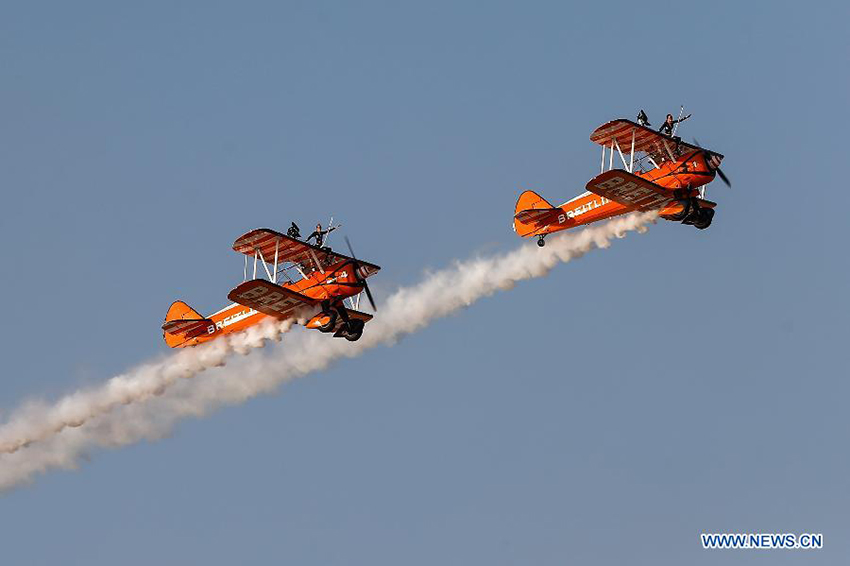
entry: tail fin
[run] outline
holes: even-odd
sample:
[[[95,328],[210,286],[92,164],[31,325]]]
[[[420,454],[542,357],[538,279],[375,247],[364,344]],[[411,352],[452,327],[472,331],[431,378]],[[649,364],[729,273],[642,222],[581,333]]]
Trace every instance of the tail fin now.
[[[533,235],[555,221],[560,211],[538,194],[529,190],[522,193],[519,198],[516,205],[513,226],[515,232],[522,237]]]
[[[208,326],[212,324],[211,320],[205,318],[199,313],[184,302],[175,300],[169,308],[162,326],[163,332],[163,336],[167,345],[173,348],[179,346],[188,340],[199,335],[207,333]]]

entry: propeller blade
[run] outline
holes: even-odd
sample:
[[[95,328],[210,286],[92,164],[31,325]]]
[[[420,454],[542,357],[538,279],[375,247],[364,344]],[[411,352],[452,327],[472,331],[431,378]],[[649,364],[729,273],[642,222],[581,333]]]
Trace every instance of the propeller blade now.
[[[345,236],[345,241],[352,257],[356,260],[356,256],[354,252],[348,236]]]
[[[372,308],[376,313],[377,308],[367,282],[365,278],[362,278],[359,272],[359,264],[348,236],[345,236],[345,241],[355,264],[355,277],[363,284],[363,288]]]
[[[366,293],[367,297],[374,312],[377,312],[377,308],[374,300],[368,285],[366,281],[364,279],[363,282],[363,287]]]

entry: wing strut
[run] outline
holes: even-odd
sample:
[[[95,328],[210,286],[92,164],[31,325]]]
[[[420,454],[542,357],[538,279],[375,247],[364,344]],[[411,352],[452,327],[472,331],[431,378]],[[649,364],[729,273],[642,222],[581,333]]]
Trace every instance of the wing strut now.
[[[267,262],[264,257],[261,250],[257,247],[255,250],[255,262],[256,264],[256,259],[259,255],[259,258],[262,262],[262,264],[270,281],[275,282],[270,271],[269,270]],[[254,278],[256,278],[256,270],[255,272]]]
[[[317,256],[316,256],[315,252],[312,248],[308,248],[311,256],[314,261],[316,266],[323,275],[325,273],[319,261]]]
[[[613,142],[615,145],[622,162],[624,167],[628,169],[624,155],[622,152],[618,142],[614,138]]]
[[[278,268],[278,263],[279,249],[280,239],[278,238],[275,242],[274,268],[273,269],[274,277],[272,277],[272,282],[275,283],[277,282]]]

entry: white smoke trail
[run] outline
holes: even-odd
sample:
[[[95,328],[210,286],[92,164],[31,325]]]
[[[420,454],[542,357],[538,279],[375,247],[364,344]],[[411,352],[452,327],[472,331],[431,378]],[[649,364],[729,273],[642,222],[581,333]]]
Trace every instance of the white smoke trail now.
[[[556,264],[572,260],[595,248],[607,248],[612,238],[621,238],[629,231],[644,232],[656,213],[634,213],[579,232],[553,236],[544,248],[526,245],[502,256],[469,260],[430,274],[418,285],[400,289],[390,296],[359,341],[352,343],[310,331],[291,335],[271,356],[246,358],[240,366],[218,369],[198,380],[183,379],[223,364],[231,351],[245,353],[288,331],[292,323],[265,323],[243,333],[182,352],[107,381],[102,387],[69,395],[53,405],[31,404],[17,411],[11,421],[0,428],[0,446],[8,453],[0,455],[0,491],[30,480],[33,475],[57,468],[74,468],[80,458],[96,447],[117,447],[166,435],[181,418],[201,416],[218,407],[239,402],[277,388],[281,383],[323,369],[341,357],[353,357],[378,345],[390,343],[499,290],[509,290],[519,281],[546,275]]]
[[[52,406],[41,402],[31,402],[18,409],[7,424],[0,428],[0,453],[11,453],[59,433],[69,427],[78,427],[90,420],[119,406],[141,401],[163,394],[167,388],[180,378],[190,378],[207,369],[223,366],[228,355],[234,352],[242,354],[263,346],[267,340],[277,340],[293,326],[294,320],[278,321],[268,318],[263,323],[196,348],[188,348],[169,355],[160,361],[141,366],[129,372],[110,379],[101,387],[76,392],[63,398]]]

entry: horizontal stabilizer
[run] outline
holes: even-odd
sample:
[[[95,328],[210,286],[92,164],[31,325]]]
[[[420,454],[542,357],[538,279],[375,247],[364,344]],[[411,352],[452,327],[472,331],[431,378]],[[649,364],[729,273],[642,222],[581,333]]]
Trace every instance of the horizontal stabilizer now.
[[[529,209],[520,211],[515,215],[515,219],[523,223],[529,224],[546,225],[550,224],[556,220],[558,215],[562,210],[558,208],[550,208],[548,209]]]
[[[263,279],[254,279],[243,283],[229,292],[228,298],[234,302],[251,308],[261,313],[281,319],[286,319],[294,316],[297,309],[304,306],[311,306],[317,304],[316,300]]]
[[[207,332],[207,328],[214,323],[209,319],[202,319],[190,320],[179,320],[167,321],[163,323],[162,328],[164,332],[177,336],[184,336],[190,338]]]

